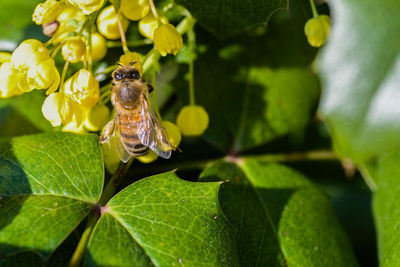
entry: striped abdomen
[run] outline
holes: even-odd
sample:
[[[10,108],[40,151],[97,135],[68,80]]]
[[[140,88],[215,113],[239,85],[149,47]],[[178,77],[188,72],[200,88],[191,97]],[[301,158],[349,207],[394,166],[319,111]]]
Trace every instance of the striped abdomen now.
[[[121,140],[125,146],[125,148],[133,157],[137,157],[142,156],[148,154],[149,148],[141,143],[139,138],[137,134],[137,128],[139,124],[140,118],[139,114],[137,112],[136,114],[122,115],[119,116],[119,124],[120,130]]]

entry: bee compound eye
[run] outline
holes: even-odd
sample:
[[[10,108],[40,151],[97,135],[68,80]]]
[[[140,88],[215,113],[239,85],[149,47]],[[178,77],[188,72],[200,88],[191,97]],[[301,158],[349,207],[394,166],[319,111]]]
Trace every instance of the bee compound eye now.
[[[131,73],[131,77],[135,79],[139,79],[140,76],[138,72],[134,71]]]
[[[117,72],[119,73],[116,73],[115,78],[118,80],[120,80],[124,78],[125,76],[125,74],[121,72]]]

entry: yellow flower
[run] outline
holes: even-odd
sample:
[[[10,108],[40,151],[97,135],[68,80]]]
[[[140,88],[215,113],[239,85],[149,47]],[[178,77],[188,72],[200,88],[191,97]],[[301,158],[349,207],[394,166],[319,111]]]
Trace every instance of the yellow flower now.
[[[120,36],[115,8],[111,5],[102,10],[98,16],[97,19],[97,23],[98,31],[104,36],[109,39],[118,39],[121,37]],[[119,14],[119,16],[124,33],[128,27],[129,23],[129,21],[121,14]]]
[[[168,121],[163,121],[162,124],[168,136],[169,141],[171,145],[173,148],[177,148],[178,147],[180,143],[182,138],[180,129],[173,123]]]
[[[56,44],[60,43],[65,40],[68,34],[68,33],[73,32],[78,30],[77,28],[77,24],[75,23],[70,23],[74,21],[84,21],[85,17],[85,15],[77,8],[65,2],[64,2],[62,6],[62,10],[61,12],[56,19],[59,24],[58,28],[55,34],[54,33],[55,38],[51,43]]]
[[[37,64],[48,59],[49,59],[49,51],[43,45],[40,41],[33,39],[28,39],[21,43],[14,51],[11,57],[11,66],[16,69],[21,70],[28,69],[29,67]]]
[[[92,108],[87,112],[86,121],[85,119],[84,126],[90,131],[98,131],[104,127],[109,120],[110,116],[110,111],[106,105],[98,103]]]
[[[97,33],[92,33],[91,43],[92,45],[92,58],[94,61],[98,61],[102,59],[106,54],[107,52],[106,41],[104,37],[98,33],[96,32]]]
[[[63,90],[64,93],[70,96],[77,102],[82,105],[86,108],[90,108],[94,106],[98,101],[100,96],[99,87],[99,83],[94,77],[92,73],[84,69],[82,69],[76,73],[69,79],[65,82]]]
[[[62,93],[51,93],[45,100],[42,107],[42,112],[44,116],[54,127],[59,126],[62,124],[67,124],[75,120],[78,126],[81,124],[83,116],[83,112],[79,104],[75,102],[72,98]]]
[[[149,2],[148,0],[121,0],[120,5],[120,10],[125,16],[126,17],[131,20],[138,20],[142,18],[148,14],[150,9]]]
[[[62,55],[64,59],[64,60],[69,61],[72,63],[77,63],[84,60],[86,51],[86,44],[83,38],[81,37],[76,36],[68,38],[64,45],[62,47]]]
[[[30,67],[27,73],[27,81],[28,85],[31,90],[36,89],[48,89],[47,94],[49,94],[57,90],[58,86],[60,82],[60,76],[53,59],[50,58],[47,60],[39,63]]]
[[[163,24],[159,26],[158,26],[156,30],[154,32],[154,43],[156,47],[159,51],[162,56],[166,56],[168,54],[173,54],[175,55],[182,49],[183,45],[183,41],[181,36],[176,29],[172,24]]]
[[[0,64],[8,62],[10,62],[11,58],[11,54],[6,52],[0,52]]]
[[[102,7],[104,3],[104,0],[67,0],[69,3],[75,6],[80,9],[83,13],[87,15],[92,13],[96,11]]]
[[[137,62],[134,65],[134,67],[138,70],[140,74],[143,74],[143,68],[142,64],[140,60],[140,54],[134,52],[130,52],[126,54],[125,54],[120,57],[119,62],[124,66],[128,65],[133,62]]]
[[[17,82],[20,78],[20,72],[16,71],[17,70],[12,69],[10,63],[6,62],[0,66],[0,98],[5,98],[24,93],[24,91],[19,88]]]
[[[48,0],[43,3],[38,4],[35,9],[32,18],[33,22],[34,22],[38,25],[49,23],[55,20],[61,10],[60,2],[53,0]]]
[[[329,35],[330,29],[330,17],[326,15],[320,15],[316,17],[309,19],[305,25],[305,34],[307,37],[309,44],[314,47],[319,47],[323,45],[326,41]]]
[[[81,133],[85,133],[87,132],[83,126],[83,124],[79,124],[79,126],[77,122],[74,118],[72,121],[65,125],[62,129],[63,132]]]
[[[197,136],[202,135],[207,128],[209,121],[209,117],[207,113],[203,107],[195,105],[196,106],[186,106],[182,108],[177,117],[177,124],[181,131],[183,135],[188,136]]]
[[[136,157],[138,158],[136,159],[143,163],[147,164],[152,162],[156,160],[158,157],[158,155],[154,152],[151,150],[145,155],[140,157]]]
[[[67,22],[72,19],[74,19],[80,21],[84,20],[85,16],[80,10],[80,9],[66,2],[64,3],[63,3],[61,12],[59,14],[56,19],[57,21],[61,23],[63,22]]]
[[[152,12],[149,12],[146,16],[139,21],[139,25],[138,25],[140,33],[144,36],[152,40],[153,40],[153,37],[155,29],[157,28],[159,24],[157,19],[153,16]],[[168,20],[166,17],[162,16],[160,16],[160,21],[164,24],[168,24]]]

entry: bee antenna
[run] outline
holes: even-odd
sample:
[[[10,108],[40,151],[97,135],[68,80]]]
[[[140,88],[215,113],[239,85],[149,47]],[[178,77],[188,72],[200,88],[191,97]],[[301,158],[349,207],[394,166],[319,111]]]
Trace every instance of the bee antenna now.
[[[138,62],[136,61],[132,62],[130,62],[129,65],[131,66],[135,64],[136,63]]]
[[[119,65],[120,67],[124,67],[123,66],[120,62],[116,62],[116,65]]]

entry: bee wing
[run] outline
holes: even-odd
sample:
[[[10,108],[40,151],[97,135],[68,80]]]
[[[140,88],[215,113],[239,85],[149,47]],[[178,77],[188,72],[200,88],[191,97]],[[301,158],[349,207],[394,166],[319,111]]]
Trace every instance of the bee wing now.
[[[117,154],[122,162],[126,163],[129,159],[131,156],[125,147],[125,146],[121,140],[120,129],[119,121],[116,117],[115,121],[114,136],[115,143],[115,147],[117,152]]]
[[[147,101],[145,100],[142,105],[140,114],[141,118],[138,129],[138,136],[142,144],[148,147],[161,157],[167,159],[171,156],[173,148],[170,143],[167,135],[164,129],[159,121],[153,112],[148,108]]]

